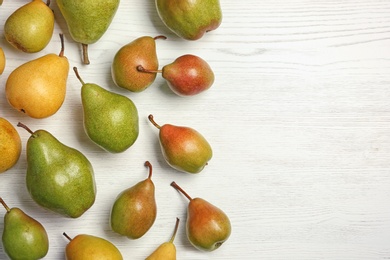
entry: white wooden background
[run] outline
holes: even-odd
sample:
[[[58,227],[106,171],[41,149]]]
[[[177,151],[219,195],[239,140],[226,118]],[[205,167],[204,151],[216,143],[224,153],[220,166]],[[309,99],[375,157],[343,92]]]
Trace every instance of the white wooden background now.
[[[80,64],[80,47],[72,41],[55,2],[50,5],[57,16],[54,36],[46,49],[36,54],[25,54],[12,49],[1,35],[1,44],[8,58],[5,72],[0,78],[0,115],[16,125],[19,120],[34,130],[46,129],[64,143],[80,150],[88,157],[94,166],[98,192],[95,205],[79,219],[67,219],[39,207],[32,201],[25,187],[26,160],[25,145],[29,135],[22,129],[18,129],[24,145],[21,158],[15,167],[0,176],[0,196],[11,206],[20,207],[46,227],[50,238],[50,249],[46,259],[64,259],[64,251],[67,241],[61,234],[65,231],[71,236],[83,233],[101,236],[116,244],[126,259],[143,259],[161,243],[167,241],[171,235],[176,216],[182,219],[176,241],[178,259],[252,259],[283,260],[344,259],[349,260],[390,259],[390,0],[355,1],[305,0],[251,0],[243,1],[221,0],[224,16],[221,27],[195,42],[181,40],[164,27],[157,15],[153,1],[122,1],[116,16],[108,31],[98,43],[90,46],[91,65]],[[15,111],[8,105],[4,93],[5,82],[10,72],[24,62],[51,52],[59,53],[59,32],[66,36],[66,54],[72,67],[77,66],[84,80],[96,83],[112,91],[126,95],[137,104],[140,118],[140,135],[135,145],[123,154],[109,154],[91,143],[83,132],[79,82],[70,70],[66,100],[59,112],[44,120],[31,119]],[[167,64],[182,54],[190,53],[203,57],[210,63],[216,75],[215,84],[209,91],[193,98],[181,98],[171,93],[161,77],[145,92],[134,94],[114,86],[110,74],[110,66],[113,56],[120,47],[140,36],[156,36],[162,34],[169,38],[156,44],[161,66]],[[112,233],[108,224],[110,208],[118,193],[146,177],[147,169],[142,165],[148,159],[153,165],[159,214],[152,229],[140,240],[129,240]],[[146,120],[149,113],[154,114],[156,122],[190,126],[200,131],[213,146],[214,156],[205,170],[197,175],[179,173],[167,166],[160,153],[156,129]],[[194,197],[201,197],[220,207],[229,215],[233,226],[231,238],[219,249],[210,253],[200,252],[191,246],[185,236],[186,199],[168,185],[174,180]],[[17,8],[28,1],[6,0],[1,7],[0,24]],[[0,259],[5,259],[4,251],[0,246]]]

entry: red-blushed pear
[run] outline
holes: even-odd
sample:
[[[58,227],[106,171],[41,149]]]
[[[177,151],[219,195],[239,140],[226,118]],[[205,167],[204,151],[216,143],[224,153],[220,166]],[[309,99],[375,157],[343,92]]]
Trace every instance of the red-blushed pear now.
[[[165,124],[162,126],[158,125],[154,120],[153,115],[149,115],[148,119],[155,127],[159,129],[159,140],[162,153],[167,163],[173,168],[183,172],[192,173],[198,173],[202,171],[212,157],[212,148],[205,138],[197,131],[189,127],[179,126],[169,124]]]
[[[191,96],[196,95],[208,89],[213,85],[215,77],[213,71],[207,62],[198,56],[187,54],[179,57],[171,63],[163,66],[162,70],[153,70],[146,68],[142,66],[138,66],[138,70],[144,72],[152,74],[157,73],[161,73],[163,78],[166,80],[168,85],[172,91],[176,94],[180,96]]]
[[[231,233],[231,224],[229,218],[222,210],[201,198],[192,198],[179,186],[174,181],[170,184],[190,200],[187,208],[187,212],[186,233],[189,240],[194,247],[203,251],[212,251],[218,249],[229,237]]]

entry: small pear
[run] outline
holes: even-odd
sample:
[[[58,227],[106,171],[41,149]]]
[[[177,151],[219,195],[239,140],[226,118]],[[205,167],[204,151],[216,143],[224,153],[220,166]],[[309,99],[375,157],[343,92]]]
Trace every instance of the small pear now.
[[[26,125],[19,123],[18,125],[28,131],[31,135],[28,140],[26,149],[27,157],[27,165],[26,184],[28,191],[35,202],[45,208],[67,217],[75,218],[79,217],[94,204],[96,196],[96,188],[93,168],[89,160],[79,151],[63,144],[51,134],[44,130],[31,131]]]
[[[117,197],[112,207],[110,220],[110,224],[113,231],[119,234],[127,237],[131,239],[137,239],[143,236],[152,226],[156,218],[157,213],[157,209],[155,197],[155,186],[151,179],[152,175],[152,166],[150,162],[146,161],[145,164],[149,169],[149,174],[148,178],[121,192]]]
[[[167,81],[168,85],[172,91],[176,94],[180,96],[192,96],[200,93],[210,88],[214,82],[214,74],[211,68],[207,62],[198,56],[187,54],[177,58],[174,62],[164,66],[161,70],[154,71],[149,69],[146,69],[140,65],[137,70],[148,73],[162,73],[162,77]]]
[[[3,48],[0,47],[0,76],[3,73],[6,65],[6,58]]]
[[[2,173],[13,167],[19,159],[21,152],[22,145],[21,144],[21,139],[19,134],[15,128],[9,121],[4,118],[0,118],[0,152],[1,156],[0,165],[0,173]]]
[[[46,4],[40,0],[33,0],[29,3],[24,5],[11,14],[6,21],[4,25],[4,32],[6,40],[14,47],[24,52],[31,53],[39,52],[45,48],[50,41],[52,37],[54,29],[54,20],[55,22],[53,11],[49,8],[50,0],[48,0]]]
[[[49,54],[25,63],[15,69],[9,76],[6,83],[6,97],[10,105],[17,110],[22,112],[33,118],[45,118],[54,114],[59,110],[63,103],[65,98],[67,81],[69,69],[69,64],[68,60],[64,55],[64,50],[63,35],[60,34],[62,48],[59,55],[53,54]]]
[[[176,248],[174,244],[174,240],[178,229],[179,223],[180,222],[179,218],[176,218],[176,222],[173,235],[172,235],[171,239],[167,242],[165,242],[158,247],[152,254],[148,256],[145,260],[162,260],[160,259],[169,260],[176,260]]]
[[[187,209],[187,214],[186,231],[187,237],[193,246],[198,249],[204,251],[212,251],[218,249],[229,237],[231,233],[231,224],[229,218],[222,210],[201,198],[192,198],[179,186],[174,181],[170,185],[179,191],[190,200]]]
[[[179,1],[175,0],[155,0],[157,10],[159,16],[165,25],[172,31],[180,37],[187,40],[197,40],[203,37],[205,33],[216,29],[219,27],[222,21],[222,11],[220,5],[219,0],[183,0]]]
[[[88,53],[88,45],[97,42],[104,34],[108,29],[116,13],[119,6],[120,0],[85,0],[81,1],[77,0],[57,0],[57,5],[65,20],[72,38],[77,42],[82,44],[83,52],[83,56],[82,60],[84,64],[90,64]]]
[[[2,236],[3,249],[10,259],[36,260],[45,257],[48,252],[49,246],[48,234],[42,224],[22,211],[21,209],[15,207],[10,209],[1,197],[0,202],[5,208],[7,212],[4,217],[4,228]]]
[[[197,131],[191,128],[182,126],[178,126],[170,124],[165,124],[162,126],[158,125],[154,120],[153,115],[149,115],[148,119],[155,127],[159,129],[159,141],[163,155],[167,163],[173,168],[183,172],[192,173],[198,173],[202,171],[212,157],[212,148],[205,138]]]
[[[84,82],[79,75],[76,67],[73,68],[82,85],[81,92],[84,118],[83,119],[85,132],[92,141],[104,149],[112,153],[118,153],[123,152],[133,145],[137,139],[139,132],[139,120],[137,108],[133,102],[128,98],[122,95],[111,92],[95,84]]]
[[[114,57],[111,68],[111,72],[114,83],[118,86],[133,92],[140,92],[144,90],[154,82],[156,75],[151,73],[148,74],[138,71],[137,67],[140,66],[154,70],[158,70],[158,63],[155,40],[158,39],[165,39],[165,36],[158,36],[153,38],[149,36],[144,36],[138,38],[124,46],[120,48]]]
[[[67,245],[65,251],[65,260],[89,260],[93,259],[100,260],[123,260],[123,256],[119,250],[114,244],[107,240],[103,238],[91,235],[85,234],[80,234],[72,239],[65,233],[62,234],[70,241]]]

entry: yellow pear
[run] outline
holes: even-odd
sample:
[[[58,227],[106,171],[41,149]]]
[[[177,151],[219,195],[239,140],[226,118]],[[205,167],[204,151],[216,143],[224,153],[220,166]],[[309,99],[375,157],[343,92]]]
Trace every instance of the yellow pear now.
[[[62,47],[59,55],[53,54],[52,53],[30,61],[23,64],[14,70],[9,76],[6,83],[6,97],[10,105],[17,110],[22,112],[33,118],[46,118],[56,113],[62,105],[64,101],[66,92],[66,87],[69,70],[69,64],[68,60],[64,55],[64,46],[63,35],[60,33]]]
[[[145,259],[146,260],[163,260],[161,259],[168,260],[176,260],[176,248],[173,242],[174,242],[175,237],[178,229],[179,223],[179,218],[176,218],[176,222],[174,232],[171,238],[168,242],[165,242],[158,247],[152,254]]]
[[[2,48],[0,46],[0,75],[2,74],[5,68],[6,60],[5,54]]]
[[[20,156],[21,152],[21,140],[19,135],[17,131],[11,123],[4,118],[0,118],[0,152],[1,156],[0,165],[0,174],[11,168],[16,164]]]

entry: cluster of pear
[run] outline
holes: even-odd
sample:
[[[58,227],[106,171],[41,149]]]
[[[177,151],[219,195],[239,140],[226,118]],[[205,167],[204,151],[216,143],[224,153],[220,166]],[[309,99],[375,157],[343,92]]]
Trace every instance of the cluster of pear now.
[[[75,148],[67,146],[46,130],[41,129],[34,131],[20,122],[16,125],[26,130],[30,135],[26,147],[27,166],[26,185],[31,198],[42,207],[66,217],[77,218],[84,214],[95,202],[97,189],[92,165],[86,156]],[[117,86],[133,92],[143,91],[154,82],[156,75],[160,73],[174,93],[180,96],[190,96],[198,94],[210,88],[214,82],[214,74],[208,63],[197,55],[185,54],[159,69],[155,40],[167,38],[161,35],[156,37],[144,36],[138,38],[119,49],[112,61],[111,70],[112,79]],[[59,54],[50,53],[22,64],[11,72],[7,79],[5,89],[6,98],[11,107],[35,119],[50,117],[60,109],[65,99],[70,64],[65,55],[64,35],[60,34],[61,46]],[[128,97],[107,90],[97,84],[84,82],[77,68],[72,68],[81,85],[81,98],[83,110],[83,121],[85,133],[93,143],[110,153],[121,153],[130,148],[139,136],[139,117],[136,105]],[[146,160],[145,164],[149,169],[149,175],[146,179],[119,193],[112,206],[109,222],[112,230],[120,235],[133,239],[141,238],[153,225],[157,215],[157,209],[151,163]],[[108,29],[119,6],[119,0],[55,0],[66,22],[73,41],[81,44],[83,50],[82,63],[89,64],[88,45],[97,42]],[[202,171],[212,156],[212,149],[207,140],[193,128],[168,124],[158,125],[152,115],[147,118],[159,131],[159,140],[162,154],[168,165],[179,171],[195,174]],[[156,8],[163,23],[182,39],[198,40],[207,32],[218,28],[223,18],[218,0],[189,0],[178,2],[174,0],[156,0]],[[33,0],[13,12],[4,25],[5,38],[13,46],[23,52],[33,53],[43,50],[51,40],[54,28],[54,15],[49,6],[51,1]],[[18,208],[10,208],[0,197],[0,202],[6,210],[2,239],[4,250],[11,259],[41,259],[48,253],[49,241],[44,226]],[[200,198],[192,198],[173,181],[170,185],[189,199],[187,211],[186,235],[193,246],[204,251],[213,251],[230,237],[231,225],[228,217],[222,210]],[[64,233],[69,242],[66,248],[66,259],[123,259],[119,250],[109,240],[82,233],[73,238]],[[0,153],[2,157],[0,164],[0,173],[5,172],[16,164],[20,156],[22,144],[19,134],[14,126],[4,118],[0,118]],[[173,243],[179,224],[178,218],[171,239],[160,246],[146,259],[176,259],[176,249]],[[0,47],[0,74],[4,71],[6,59],[3,51]]]

